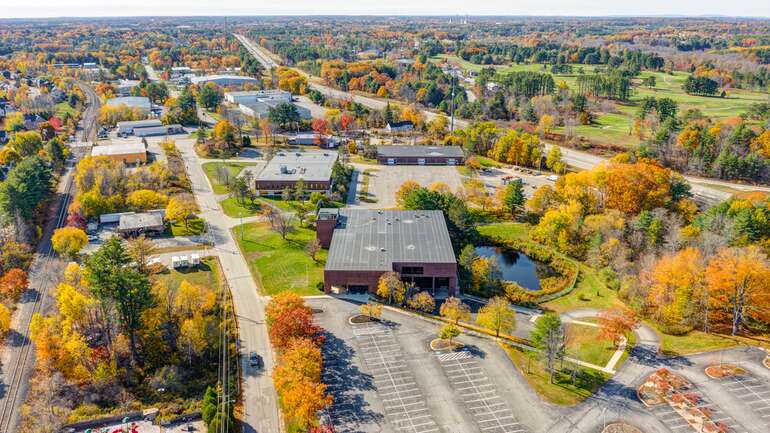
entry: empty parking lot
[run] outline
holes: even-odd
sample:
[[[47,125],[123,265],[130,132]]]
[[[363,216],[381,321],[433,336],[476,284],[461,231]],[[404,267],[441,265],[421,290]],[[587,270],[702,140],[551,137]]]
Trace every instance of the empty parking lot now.
[[[770,386],[766,383],[750,373],[725,378],[721,382],[725,389],[729,391],[731,395],[740,401],[742,405],[750,410],[757,417],[759,421],[766,429],[765,431],[770,431]]]
[[[438,432],[439,428],[428,408],[425,398],[403,356],[403,352],[391,329],[387,326],[379,323],[351,325],[361,354],[372,376],[384,409],[386,421],[398,432],[422,433]]]
[[[357,170],[361,173],[366,169],[373,170],[369,176],[369,182],[368,191],[371,198],[375,199],[377,203],[356,203],[356,206],[375,208],[392,208],[396,206],[395,193],[406,180],[413,180],[426,187],[436,182],[443,182],[454,192],[462,188],[462,178],[456,166],[418,166],[356,165]],[[360,189],[363,176],[359,174],[358,179]]]
[[[466,410],[470,413],[481,433],[521,433],[528,430],[514,417],[512,412],[480,366],[478,360],[470,351],[462,350],[462,351],[439,353],[436,357],[451,384],[454,391],[461,398]]]

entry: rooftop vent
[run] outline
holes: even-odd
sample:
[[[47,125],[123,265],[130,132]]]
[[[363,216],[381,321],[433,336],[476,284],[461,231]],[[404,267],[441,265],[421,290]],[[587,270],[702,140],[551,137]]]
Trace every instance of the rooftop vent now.
[[[381,252],[385,252],[387,250],[383,247],[381,247],[380,250]]]

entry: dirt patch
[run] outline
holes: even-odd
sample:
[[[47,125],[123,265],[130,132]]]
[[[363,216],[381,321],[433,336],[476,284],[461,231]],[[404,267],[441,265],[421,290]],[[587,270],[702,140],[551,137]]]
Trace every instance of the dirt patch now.
[[[705,373],[709,378],[714,379],[720,379],[728,377],[736,376],[740,376],[746,374],[746,370],[735,365],[731,364],[719,364],[706,367]]]
[[[616,423],[608,424],[602,431],[602,433],[642,433],[642,431],[636,427],[626,423],[622,422],[618,422]]]
[[[359,314],[351,317],[350,316],[349,323],[354,324],[361,324],[379,322],[379,319],[364,315]]]
[[[449,340],[444,339],[440,339],[436,338],[430,342],[430,346],[431,350],[436,351],[453,350],[462,347],[462,344],[455,341],[450,343]]]

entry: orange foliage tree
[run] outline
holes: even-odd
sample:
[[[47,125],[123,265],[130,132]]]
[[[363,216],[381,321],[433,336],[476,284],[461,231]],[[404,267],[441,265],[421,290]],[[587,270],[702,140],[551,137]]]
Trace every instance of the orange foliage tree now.
[[[28,286],[27,273],[21,269],[14,268],[7,271],[0,279],[0,294],[6,299],[18,300],[18,298]]]
[[[598,319],[601,331],[601,337],[612,341],[617,346],[621,338],[638,327],[639,322],[634,311],[624,306],[615,306],[598,314]]]

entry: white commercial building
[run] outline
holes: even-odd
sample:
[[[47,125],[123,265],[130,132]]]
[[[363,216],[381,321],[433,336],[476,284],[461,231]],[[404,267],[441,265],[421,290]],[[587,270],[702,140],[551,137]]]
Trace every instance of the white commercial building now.
[[[246,84],[251,84],[258,85],[260,81],[252,77],[233,75],[208,75],[206,76],[190,77],[190,83],[197,85],[204,85],[210,82],[212,82],[220,86],[242,86]]]
[[[131,108],[137,108],[143,113],[149,115],[151,111],[152,105],[150,99],[146,97],[128,96],[118,97],[107,100],[105,104],[112,106],[119,106],[124,105]]]
[[[225,92],[224,97],[225,101],[234,104],[245,104],[247,105],[259,101],[270,100],[274,100],[282,102],[292,102],[292,94],[286,91],[277,89],[275,90],[241,91]]]

